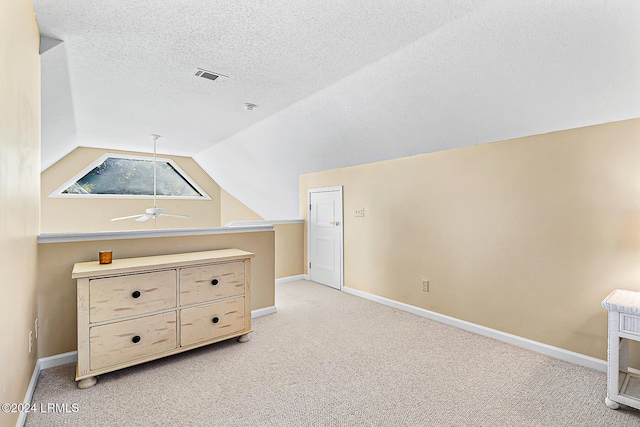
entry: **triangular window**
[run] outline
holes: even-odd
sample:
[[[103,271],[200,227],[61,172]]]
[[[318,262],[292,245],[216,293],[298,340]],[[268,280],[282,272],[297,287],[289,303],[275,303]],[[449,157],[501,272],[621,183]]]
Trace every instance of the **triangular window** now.
[[[81,172],[54,192],[51,196],[56,197],[136,197],[144,198],[154,196],[154,165],[153,158],[106,154],[86,168]],[[170,159],[164,159],[156,158],[156,193],[159,198],[167,198],[210,199],[208,195]]]

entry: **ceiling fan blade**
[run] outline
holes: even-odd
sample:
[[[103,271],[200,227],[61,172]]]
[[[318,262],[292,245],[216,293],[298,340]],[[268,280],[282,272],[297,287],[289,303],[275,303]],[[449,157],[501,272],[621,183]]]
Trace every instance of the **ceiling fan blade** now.
[[[178,218],[189,219],[190,219],[190,217],[185,215],[169,214],[161,213],[157,215],[165,216],[176,217]]]
[[[138,214],[140,215],[136,215],[121,217],[111,219],[111,221],[116,221],[128,219],[137,218],[143,216],[142,214]]]
[[[146,221],[152,218],[154,218],[154,216],[149,214],[142,214],[144,215],[139,215],[141,216],[134,221],[142,222]]]

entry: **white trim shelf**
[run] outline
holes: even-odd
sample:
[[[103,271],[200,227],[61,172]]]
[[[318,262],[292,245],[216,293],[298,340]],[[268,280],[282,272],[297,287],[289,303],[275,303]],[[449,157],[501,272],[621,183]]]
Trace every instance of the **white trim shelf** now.
[[[38,235],[38,243],[56,243],[86,241],[111,240],[164,237],[173,237],[197,235],[207,235],[237,233],[253,232],[274,231],[273,225],[267,224],[262,225],[250,226],[218,227],[194,228],[152,230],[136,230],[114,231],[90,232],[66,233],[47,233]]]
[[[236,221],[232,221],[228,223],[224,226],[225,228],[246,227],[252,227],[270,225],[289,224],[304,223],[304,219],[290,219],[288,220],[256,220]]]

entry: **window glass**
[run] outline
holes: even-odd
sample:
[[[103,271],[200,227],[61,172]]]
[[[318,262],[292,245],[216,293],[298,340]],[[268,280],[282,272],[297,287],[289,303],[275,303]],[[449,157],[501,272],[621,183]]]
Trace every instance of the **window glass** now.
[[[153,160],[109,157],[81,178],[63,190],[60,194],[97,195],[153,195]],[[156,166],[157,183],[156,190],[158,196],[189,197],[206,197],[168,162],[158,160]]]

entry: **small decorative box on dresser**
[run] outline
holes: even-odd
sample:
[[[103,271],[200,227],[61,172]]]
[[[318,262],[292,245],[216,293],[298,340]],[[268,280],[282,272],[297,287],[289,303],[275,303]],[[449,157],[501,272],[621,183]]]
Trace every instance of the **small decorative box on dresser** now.
[[[608,368],[606,405],[610,408],[618,410],[620,403],[640,410],[640,371],[628,367],[628,340],[640,341],[640,293],[626,290],[615,290],[602,301],[602,306],[608,310]]]
[[[71,277],[77,280],[78,361],[76,375],[79,389],[95,385],[97,375],[142,363],[205,345],[235,337],[241,342],[247,341],[251,326],[250,290],[252,253],[236,249],[220,250],[113,260],[112,264],[100,264],[96,262],[75,263]]]

